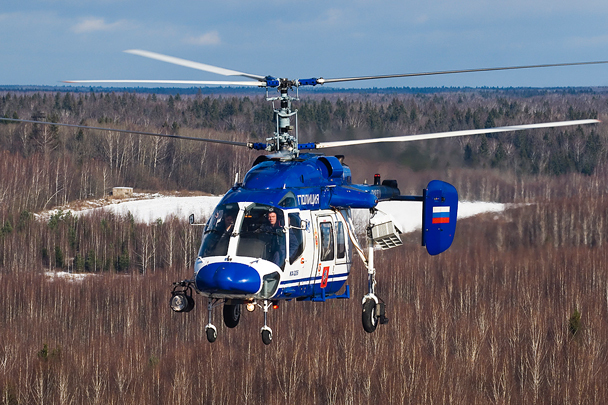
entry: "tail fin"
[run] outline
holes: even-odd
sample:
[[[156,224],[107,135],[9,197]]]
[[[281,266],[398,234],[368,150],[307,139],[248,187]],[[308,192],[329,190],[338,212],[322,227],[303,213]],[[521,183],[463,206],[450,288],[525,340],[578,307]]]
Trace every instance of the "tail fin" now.
[[[422,234],[422,245],[426,246],[427,250],[430,255],[436,255],[442,253],[451,246],[455,233],[457,217],[458,201],[458,193],[453,185],[437,180],[433,180],[428,184],[427,188],[423,193],[423,211]]]

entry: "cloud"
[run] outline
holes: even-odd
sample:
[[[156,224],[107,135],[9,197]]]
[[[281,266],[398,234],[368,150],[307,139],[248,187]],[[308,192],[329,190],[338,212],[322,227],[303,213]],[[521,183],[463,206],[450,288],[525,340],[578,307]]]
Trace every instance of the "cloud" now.
[[[185,42],[190,44],[203,46],[216,45],[220,45],[221,41],[218,31],[211,31],[206,33],[199,36],[191,36],[185,39]]]
[[[340,9],[333,8],[328,10],[324,13],[324,17],[322,21],[324,24],[328,24],[330,25],[338,23],[344,20],[345,18],[345,13]]]
[[[424,24],[429,21],[429,19],[428,15],[424,14],[422,14],[415,18],[415,22],[419,24]]]
[[[94,32],[101,31],[114,31],[121,28],[125,25],[125,21],[121,20],[113,23],[106,23],[103,18],[97,18],[91,17],[82,20],[77,24],[72,27],[73,31],[78,34]]]

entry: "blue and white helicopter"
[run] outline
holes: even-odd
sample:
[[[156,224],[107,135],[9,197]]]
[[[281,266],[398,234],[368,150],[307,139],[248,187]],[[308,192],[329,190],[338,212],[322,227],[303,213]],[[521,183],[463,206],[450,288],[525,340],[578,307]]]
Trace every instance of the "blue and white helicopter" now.
[[[590,124],[599,120],[580,120],[543,123],[429,134],[330,142],[298,143],[297,110],[292,110],[292,101],[298,100],[298,87],[352,81],[474,72],[608,63],[608,61],[490,68],[330,79],[316,78],[293,80],[244,73],[142,50],[131,50],[126,52],[170,63],[228,76],[239,76],[254,80],[247,81],[117,80],[77,80],[69,83],[146,83],[253,86],[265,88],[267,100],[273,102],[276,130],[266,143],[250,143],[185,137],[134,131],[113,131],[219,143],[245,147],[270,153],[258,157],[241,182],[237,182],[223,197],[204,227],[201,246],[194,267],[193,278],[174,283],[170,301],[170,308],[176,312],[190,312],[194,307],[193,292],[207,299],[208,322],[205,328],[208,342],[217,340],[217,329],[212,322],[213,308],[223,305],[223,321],[231,329],[238,325],[243,305],[249,312],[260,306],[264,316],[261,332],[263,343],[267,345],[272,342],[272,331],[268,324],[268,311],[282,301],[321,301],[350,298],[350,290],[347,282],[354,258],[353,250],[360,256],[367,270],[368,289],[362,300],[362,321],[364,330],[370,334],[381,324],[388,322],[384,302],[376,293],[375,247],[386,249],[401,245],[400,232],[389,215],[379,212],[377,206],[380,201],[419,201],[422,205],[422,244],[432,256],[449,249],[455,235],[459,195],[453,185],[437,180],[432,180],[419,196],[402,196],[395,180],[381,180],[379,175],[375,175],[373,184],[352,184],[350,170],[341,156],[328,156],[310,152],[320,149],[385,142],[403,142],[543,128]],[[367,228],[366,253],[358,241],[351,219],[351,209],[368,209],[371,214]],[[269,97],[269,89],[277,89],[278,96]],[[295,88],[296,98],[287,94]],[[195,224],[194,217],[190,215],[190,223]],[[81,126],[54,123],[51,125]]]

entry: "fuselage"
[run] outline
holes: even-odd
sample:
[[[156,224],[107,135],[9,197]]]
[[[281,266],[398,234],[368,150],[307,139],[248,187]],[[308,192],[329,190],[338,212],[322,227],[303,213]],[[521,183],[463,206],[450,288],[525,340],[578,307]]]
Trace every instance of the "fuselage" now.
[[[383,192],[381,188],[362,185],[352,185],[350,170],[335,157],[305,155],[295,160],[268,159],[257,164],[247,173],[242,184],[235,185],[223,198],[206,224],[194,270],[196,289],[204,295],[216,298],[244,300],[309,298],[334,294],[342,288],[348,276],[352,259],[352,244],[349,239],[347,219],[351,208],[374,208]],[[396,188],[389,193],[399,193]]]

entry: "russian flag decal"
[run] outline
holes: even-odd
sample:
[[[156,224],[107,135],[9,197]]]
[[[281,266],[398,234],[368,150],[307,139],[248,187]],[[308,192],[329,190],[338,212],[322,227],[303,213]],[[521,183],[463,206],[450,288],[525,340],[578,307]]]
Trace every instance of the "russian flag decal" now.
[[[433,207],[432,222],[434,224],[445,223],[449,223],[450,211],[450,207],[448,206],[435,206],[437,207]]]

